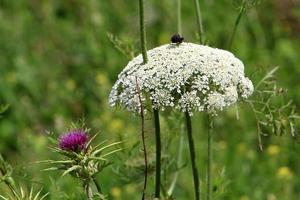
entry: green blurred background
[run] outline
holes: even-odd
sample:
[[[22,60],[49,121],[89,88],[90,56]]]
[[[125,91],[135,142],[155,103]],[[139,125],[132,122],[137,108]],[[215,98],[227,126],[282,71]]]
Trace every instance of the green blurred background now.
[[[59,179],[59,174],[40,172],[43,167],[33,163],[38,160],[55,158],[55,154],[49,152],[46,130],[62,133],[69,122],[84,118],[87,124],[95,132],[102,131],[98,141],[105,139],[113,141],[122,139],[129,149],[140,139],[139,118],[122,109],[111,109],[108,105],[108,95],[117,75],[130,59],[118,51],[107,35],[111,33],[128,45],[134,47],[136,54],[139,50],[138,1],[128,0],[0,0],[0,103],[10,104],[10,108],[3,115],[0,122],[0,151],[15,169],[15,178],[28,188],[32,183],[36,189],[43,188],[44,192],[50,191],[49,199],[83,199],[80,183],[71,178]],[[234,107],[224,112],[216,119],[214,154],[214,181],[216,198],[234,200],[300,200],[300,170],[299,145],[290,139],[289,135],[264,137],[265,151],[259,152],[257,141],[256,122],[249,109],[243,105],[240,109],[240,121],[236,120]],[[250,77],[262,68],[280,67],[277,73],[277,78],[279,85],[288,89],[288,95],[296,105],[300,105],[299,81],[300,69],[300,0],[265,0],[258,5],[248,9],[241,21],[231,51],[243,61],[246,67],[246,72]],[[211,46],[226,49],[238,12],[237,8],[232,0],[201,0],[204,29],[207,43]],[[171,35],[177,32],[176,0],[152,0],[146,2],[146,18],[148,49],[168,43]],[[110,199],[139,199],[142,186],[141,182],[127,183],[111,169],[106,169],[98,178]],[[170,117],[164,112],[162,120],[164,151],[165,156],[175,157],[180,130],[178,112]],[[202,114],[197,114],[193,119],[195,136],[197,143],[198,162],[202,178],[205,179],[206,133]],[[187,165],[180,171],[178,184],[174,194],[177,199],[188,200],[193,198],[191,170],[189,165],[187,146],[184,148],[184,160]],[[182,1],[182,27],[185,41],[196,42],[196,26],[193,0]],[[147,121],[147,140],[151,153],[153,153],[153,136],[150,121]],[[153,176],[151,176],[148,194],[152,193]],[[122,155],[112,157],[119,165]],[[166,174],[165,180],[168,181],[172,174]],[[7,190],[1,185],[0,194]]]

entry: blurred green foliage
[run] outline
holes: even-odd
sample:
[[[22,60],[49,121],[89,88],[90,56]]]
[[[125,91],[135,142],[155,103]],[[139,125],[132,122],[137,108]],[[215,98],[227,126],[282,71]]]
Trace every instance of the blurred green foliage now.
[[[3,114],[0,123],[0,151],[9,162],[14,166],[17,179],[30,188],[32,182],[45,192],[50,192],[48,199],[78,199],[83,193],[78,182],[70,177],[61,180],[57,174],[40,172],[41,167],[32,162],[55,157],[47,147],[46,130],[61,132],[72,121],[85,118],[88,126],[95,130],[101,130],[99,142],[104,139],[125,141],[125,146],[130,149],[140,140],[139,118],[121,109],[110,109],[107,102],[110,89],[118,74],[128,61],[129,57],[139,51],[138,7],[137,2],[126,0],[97,1],[71,0],[0,0],[0,103],[10,104],[10,108]],[[240,110],[240,121],[236,120],[234,107],[222,113],[216,121],[214,152],[215,195],[221,199],[254,200],[297,200],[300,196],[300,171],[299,146],[287,136],[276,136],[268,135],[262,139],[266,150],[261,153],[258,148],[255,117],[247,105],[241,105]],[[299,66],[300,60],[300,19],[299,15],[300,5],[290,0],[264,0],[248,8],[240,23],[231,51],[244,62],[247,74],[254,80],[259,80],[261,72],[279,65],[276,77],[279,85],[288,89],[287,95],[299,106],[300,102]],[[225,0],[201,0],[206,41],[211,46],[226,49],[239,9],[239,1]],[[146,16],[148,49],[168,42],[171,35],[177,32],[176,1],[170,0],[154,0],[146,2]],[[123,178],[108,169],[98,178],[111,199],[139,199],[142,187],[141,183],[124,184]],[[180,129],[176,121],[164,113],[162,125],[165,156],[176,155]],[[193,118],[199,164],[202,180],[204,179],[206,151],[206,133],[202,115],[198,114]],[[193,1],[182,1],[182,18],[183,34],[186,41],[196,42],[196,26]],[[189,168],[187,147],[185,146],[184,159],[188,166],[181,169],[179,181],[174,196],[178,199],[192,199],[192,179]],[[147,144],[153,154],[153,140],[150,120],[147,129]],[[125,45],[129,55],[125,56],[117,50],[118,45]],[[123,160],[115,157],[116,164],[125,164]],[[140,159],[141,154],[138,150],[134,159]],[[7,189],[0,187],[0,194]],[[150,187],[153,182],[151,176]]]

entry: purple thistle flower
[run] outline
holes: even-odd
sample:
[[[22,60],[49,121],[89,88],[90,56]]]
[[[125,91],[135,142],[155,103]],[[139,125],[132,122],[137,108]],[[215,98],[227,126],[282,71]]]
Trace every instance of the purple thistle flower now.
[[[76,130],[72,130],[61,136],[59,140],[59,147],[63,150],[70,151],[79,152],[86,149],[86,144],[88,140],[88,137],[85,131],[78,129]]]

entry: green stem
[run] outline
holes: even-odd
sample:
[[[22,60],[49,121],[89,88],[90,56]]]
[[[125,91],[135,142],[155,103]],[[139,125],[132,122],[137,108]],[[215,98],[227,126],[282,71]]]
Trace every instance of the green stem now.
[[[229,42],[228,49],[229,51],[232,47],[233,41],[236,34],[237,28],[245,11],[246,9],[246,1],[244,1],[242,6],[239,11],[239,13],[235,21],[235,23],[231,36]]]
[[[192,168],[194,184],[195,199],[198,200],[200,200],[200,184],[198,172],[196,164],[196,160],[195,147],[193,138],[192,133],[192,129],[191,118],[189,114],[190,113],[185,113],[186,120],[186,124],[188,139],[190,153]]]
[[[143,62],[144,64],[148,62],[147,52],[146,43],[146,34],[144,18],[144,0],[139,0],[139,4],[140,20],[140,32],[141,48],[143,58]]]
[[[159,113],[158,109],[154,109],[153,111],[154,115],[155,133],[156,143],[156,171],[155,188],[155,198],[158,198],[159,200],[160,194],[160,189],[161,165],[161,145],[160,130]]]
[[[213,157],[212,153],[213,133],[213,121],[211,116],[208,116],[208,122],[209,126],[208,133],[208,146],[207,153],[208,151],[207,162],[207,181],[206,179],[207,188],[206,186],[207,192],[206,191],[207,198],[205,199],[209,200],[212,200],[212,167]]]
[[[199,40],[200,44],[203,44],[204,42],[203,24],[202,23],[201,11],[200,7],[199,0],[194,0],[195,7],[196,17],[197,25]]]
[[[177,26],[178,34],[181,35],[182,35],[182,30],[181,26],[182,28],[181,21],[181,0],[177,0]]]
[[[160,140],[160,133],[159,120],[158,111],[154,110],[155,125],[156,131],[156,185],[155,196],[159,195],[158,196],[159,199],[160,187],[160,151],[161,147]],[[140,25],[140,34],[141,48],[143,59],[143,64],[145,64],[148,62],[146,42],[146,33],[144,15],[144,0],[139,0],[139,5],[140,19],[139,17]],[[137,82],[137,86],[139,95],[139,100],[141,104],[141,108],[142,128],[142,138],[144,153],[145,168],[144,173],[145,175],[142,198],[142,200],[145,199],[146,188],[147,186],[148,166],[147,154],[145,141],[144,128],[144,113],[143,115],[144,110],[141,99],[140,94],[139,88]]]

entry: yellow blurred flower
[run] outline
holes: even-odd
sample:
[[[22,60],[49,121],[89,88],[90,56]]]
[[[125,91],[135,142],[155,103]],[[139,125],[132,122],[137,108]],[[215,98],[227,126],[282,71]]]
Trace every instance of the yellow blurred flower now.
[[[112,132],[117,132],[123,129],[124,129],[124,124],[122,120],[120,119],[114,119],[110,122],[109,126],[109,130]]]
[[[76,84],[74,80],[72,79],[68,79],[65,85],[68,90],[72,91],[76,88]]]
[[[136,192],[135,187],[132,185],[130,184],[125,187],[126,191],[128,194],[132,194]]]
[[[120,199],[122,191],[121,190],[119,187],[113,187],[111,190],[111,194],[114,198],[119,199]]]
[[[103,22],[103,18],[99,12],[96,11],[94,12],[90,15],[91,17],[91,21],[96,25],[100,26]]]
[[[225,150],[227,147],[227,143],[226,142],[222,140],[223,141],[219,141],[218,144],[218,145],[221,150]]]
[[[277,178],[282,179],[284,179],[289,180],[293,178],[293,173],[290,169],[289,167],[285,166],[281,167],[277,170]]]
[[[280,148],[276,145],[270,145],[269,147],[268,145],[267,152],[270,156],[275,156],[279,154],[280,152]]]
[[[13,83],[13,84],[17,82],[16,73],[13,72],[8,74],[7,73],[6,78],[7,82],[12,83]]]
[[[97,83],[102,86],[108,85],[109,81],[107,77],[108,76],[103,75],[105,74],[99,73],[95,76],[97,77],[95,78]]]
[[[248,159],[253,160],[255,157],[255,152],[251,149],[249,149],[246,154],[246,155]]]
[[[251,199],[247,196],[242,196],[241,195],[240,200],[249,200]]]
[[[237,146],[237,152],[241,154],[244,154],[246,150],[246,146],[245,143],[239,143]]]
[[[277,200],[276,196],[274,194],[270,193],[269,195],[268,193],[267,200]]]

